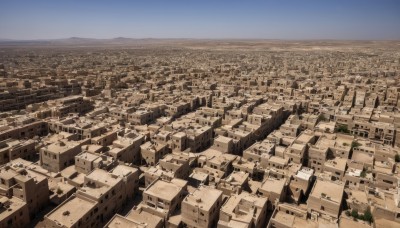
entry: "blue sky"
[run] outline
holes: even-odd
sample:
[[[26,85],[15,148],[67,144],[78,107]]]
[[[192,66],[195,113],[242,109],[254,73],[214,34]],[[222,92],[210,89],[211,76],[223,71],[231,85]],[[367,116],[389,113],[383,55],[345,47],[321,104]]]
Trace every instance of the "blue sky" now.
[[[273,39],[400,39],[400,1],[394,0],[294,0],[256,1],[234,0],[200,0],[196,1],[170,0],[115,1],[97,0],[32,0],[28,1],[14,0],[0,2],[0,38],[19,39],[47,39],[75,37],[104,38],[124,37],[139,38],[238,38]]]

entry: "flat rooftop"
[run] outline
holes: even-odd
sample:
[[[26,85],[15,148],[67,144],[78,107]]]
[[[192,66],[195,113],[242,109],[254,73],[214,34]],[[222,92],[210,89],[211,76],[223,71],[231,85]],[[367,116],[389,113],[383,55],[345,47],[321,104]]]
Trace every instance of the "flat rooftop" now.
[[[18,210],[22,208],[26,205],[26,203],[18,198],[14,197],[10,198],[10,199],[6,197],[1,197],[0,200],[1,205],[3,205],[0,208],[0,220],[3,220],[14,213]],[[9,205],[7,208],[3,206],[6,204]]]
[[[124,177],[129,175],[129,174],[138,172],[140,171],[136,168],[128,166],[123,165],[119,165],[117,166],[113,169],[111,173],[119,176],[120,177]]]
[[[312,191],[310,195],[317,198],[324,198],[335,202],[340,204],[342,200],[343,197],[344,185],[328,181],[322,180],[317,180]]]
[[[313,228],[324,227],[322,226],[318,226],[320,225],[316,222],[292,215],[286,213],[282,211],[278,211],[271,220],[273,219],[274,220],[288,227],[299,228]]]
[[[93,180],[93,181],[102,183],[108,186],[113,186],[117,184],[121,179],[121,178],[116,175],[112,175],[112,174],[104,170],[100,169],[95,169],[85,177],[85,180],[90,179],[88,180]]]
[[[269,159],[269,161],[274,163],[283,165],[287,165],[289,161],[289,158],[283,158],[276,156],[271,156]]]
[[[162,218],[159,217],[142,210],[138,209],[140,210],[131,210],[127,216],[125,217],[128,219],[147,226],[144,227],[148,228],[157,227],[161,222],[162,224]]]
[[[99,155],[86,152],[84,152],[80,154],[75,157],[78,158],[83,159],[87,161],[92,162],[99,158],[100,157]]]
[[[269,192],[273,192],[279,194],[283,191],[286,181],[286,179],[284,178],[279,180],[277,179],[269,179],[265,180],[262,184],[260,188],[261,189],[264,191]]]
[[[307,145],[304,144],[294,143],[289,147],[294,149],[297,150],[302,151],[305,147]]]
[[[253,215],[252,207],[246,208],[249,210],[245,211],[246,206],[249,205],[253,205],[258,208],[262,208],[266,207],[267,202],[267,198],[265,197],[259,197],[255,195],[252,195],[246,192],[242,192],[239,196],[235,194],[230,196],[229,198],[222,207],[221,210],[222,211],[231,215],[234,220],[248,221],[250,217],[250,221],[255,215]],[[235,209],[241,206],[238,205],[245,205],[239,212]],[[256,210],[257,216],[263,211],[260,210]]]
[[[169,182],[162,180],[157,180],[145,190],[146,195],[147,194],[152,195],[157,197],[168,201],[172,201],[173,198],[177,196],[186,184],[186,181],[182,180],[174,179],[170,182]]]
[[[82,198],[73,197],[72,199],[61,205],[47,215],[47,218],[61,225],[63,225],[67,227],[70,227],[77,223],[82,217],[84,215],[93,210],[96,204],[97,203],[86,200],[80,199]]]
[[[304,143],[309,143],[314,136],[312,132],[312,134],[309,134],[305,132],[304,132],[300,134],[296,139],[297,142]]]
[[[333,168],[337,170],[345,171],[345,170],[347,163],[347,159],[342,158],[338,157],[335,158],[331,160],[327,160],[324,164],[325,167],[329,167]]]
[[[65,141],[63,140],[49,145],[43,148],[46,148],[48,152],[57,153],[62,154],[60,153],[64,153],[75,147],[80,146],[80,144],[76,142],[72,141]]]
[[[123,228],[127,227],[134,228],[145,228],[148,226],[145,224],[138,223],[127,218],[123,217],[120,215],[116,214],[105,227],[106,228]]]
[[[214,141],[215,142],[228,143],[234,139],[227,137],[219,135],[219,136],[216,137]]]
[[[208,211],[221,196],[222,198],[222,191],[215,189],[214,189],[207,187],[200,187],[190,194],[184,199],[184,202],[199,207],[204,210]]]
[[[314,174],[314,170],[310,168],[306,167],[304,167],[300,170],[299,170],[295,176],[301,179],[306,180],[310,180],[310,179],[313,175]]]

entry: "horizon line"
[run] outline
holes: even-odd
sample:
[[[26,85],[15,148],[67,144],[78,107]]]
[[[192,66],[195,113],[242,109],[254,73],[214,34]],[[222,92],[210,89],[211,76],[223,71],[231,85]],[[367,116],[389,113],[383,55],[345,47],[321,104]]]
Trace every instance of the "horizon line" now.
[[[99,40],[99,41],[104,40],[126,39],[139,40],[147,40],[151,39],[156,40],[199,40],[197,41],[206,40],[236,40],[238,41],[243,40],[266,41],[325,41],[400,41],[400,38],[388,39],[363,39],[357,38],[359,39],[331,38],[243,38],[236,38],[238,37],[232,38],[201,38],[179,37],[126,37],[122,36],[107,38],[79,37],[81,36],[70,36],[72,37],[54,38],[34,38],[22,39],[4,38],[0,37],[0,42],[8,41],[12,42],[13,41],[50,41],[78,39]]]

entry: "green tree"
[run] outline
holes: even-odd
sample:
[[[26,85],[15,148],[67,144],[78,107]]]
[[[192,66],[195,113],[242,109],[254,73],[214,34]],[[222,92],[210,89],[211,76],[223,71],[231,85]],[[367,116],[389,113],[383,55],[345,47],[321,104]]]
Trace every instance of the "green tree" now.
[[[367,173],[365,169],[364,168],[360,174],[361,177],[364,178],[365,178]]]
[[[56,193],[58,194],[62,194],[63,192],[63,190],[59,187],[58,186]]]
[[[354,209],[351,211],[351,215],[354,219],[358,219],[358,210]]]
[[[338,132],[347,133],[349,133],[348,127],[345,125],[339,125],[337,129]]]
[[[373,217],[369,207],[364,211],[364,217],[363,215],[364,219],[362,220],[369,222],[369,223],[373,222]]]
[[[355,141],[353,141],[351,145],[351,149],[361,146],[361,144],[359,142]]]

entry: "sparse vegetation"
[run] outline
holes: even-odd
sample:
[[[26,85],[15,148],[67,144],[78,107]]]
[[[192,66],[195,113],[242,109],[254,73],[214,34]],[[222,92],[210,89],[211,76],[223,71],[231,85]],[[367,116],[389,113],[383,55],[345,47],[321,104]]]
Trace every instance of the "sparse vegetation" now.
[[[354,209],[351,211],[351,215],[354,219],[355,220],[359,219],[358,218],[358,210]]]
[[[339,125],[338,129],[337,127],[337,132],[344,133],[349,133],[348,127],[345,125]]]
[[[367,221],[365,222],[372,223],[373,221],[373,217],[369,207],[362,213],[364,214],[360,214],[359,215],[358,210],[354,209],[350,212],[351,211],[347,211],[344,213],[348,216],[352,216],[355,221],[360,220]]]
[[[56,191],[57,194],[62,194],[63,192],[63,191],[59,186]]]
[[[364,216],[364,221],[366,221],[370,223],[374,222],[373,221],[373,217],[369,207],[364,211],[364,215],[363,218]]]
[[[351,145],[351,149],[356,148],[362,145],[358,142],[357,141],[353,141]]]
[[[327,121],[326,117],[324,115],[320,115],[318,118],[318,121]]]
[[[360,177],[365,178],[367,173],[365,169],[364,168],[360,174]]]

